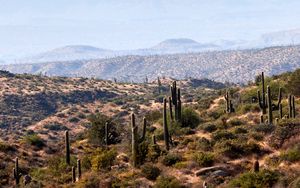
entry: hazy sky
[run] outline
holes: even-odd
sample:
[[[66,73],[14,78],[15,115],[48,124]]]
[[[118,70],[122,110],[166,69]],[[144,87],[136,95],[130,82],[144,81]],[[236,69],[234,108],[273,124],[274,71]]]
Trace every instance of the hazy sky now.
[[[234,40],[250,40],[268,32],[300,28],[300,0],[295,0],[0,0],[0,59],[13,55],[21,55],[39,52],[66,45],[79,44],[91,45],[102,48],[117,49],[130,49],[150,47],[163,40],[170,38],[190,38],[202,42],[212,41],[221,39]]]

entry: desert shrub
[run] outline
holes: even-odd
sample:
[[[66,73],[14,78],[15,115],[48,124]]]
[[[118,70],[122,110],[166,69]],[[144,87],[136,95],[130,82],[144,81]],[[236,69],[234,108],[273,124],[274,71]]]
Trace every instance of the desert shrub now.
[[[200,128],[206,132],[212,133],[213,132],[217,130],[217,128],[215,124],[203,124],[205,125],[201,125]]]
[[[247,129],[240,127],[238,127],[234,129],[234,133],[237,134],[243,134],[248,133]]]
[[[257,144],[253,142],[248,142],[244,140],[240,139],[235,139],[233,140],[227,140],[220,142],[216,143],[214,147],[215,151],[220,155],[235,159],[243,156],[249,155],[253,153],[259,153],[260,151],[260,146]]]
[[[71,123],[77,123],[81,120],[79,118],[75,117],[71,117],[71,119],[70,117],[68,121]]]
[[[110,169],[110,168],[113,164],[117,155],[117,152],[113,149],[109,150],[105,150],[97,152],[98,153],[94,156],[92,156],[91,162],[93,170],[98,171],[102,169],[102,170],[106,170]]]
[[[105,144],[105,125],[107,121],[109,123],[108,130],[109,133],[108,138],[108,143],[111,144],[115,144],[120,142],[121,141],[120,134],[121,130],[120,126],[118,127],[115,122],[114,122],[108,117],[104,115],[100,114],[95,114],[97,115],[92,115],[88,118],[91,125],[91,127],[87,130],[87,134],[89,142],[93,144],[101,146],[104,144]]]
[[[263,170],[257,173],[253,172],[247,172],[242,174],[235,178],[229,183],[230,187],[253,187],[258,188],[273,187],[273,185],[277,182],[279,178],[279,174],[273,171],[267,170]]]
[[[156,110],[155,111],[151,111],[147,113],[146,112],[145,118],[146,118],[148,122],[152,123],[157,121],[161,118],[162,114],[160,111]]]
[[[203,152],[199,152],[193,155],[193,159],[199,166],[204,167],[208,167],[213,165],[214,161],[214,155],[211,153]]]
[[[255,131],[258,132],[264,133],[267,134],[273,132],[273,131],[275,128],[275,126],[266,124],[258,124],[260,125],[256,125],[254,128]]]
[[[233,119],[231,119],[228,123],[229,125],[234,126],[239,126],[243,124],[243,121],[239,119],[235,118]]]
[[[35,146],[39,148],[41,148],[45,146],[45,144],[43,140],[36,134],[30,134],[26,136],[25,136],[22,141],[23,142],[30,145]]]
[[[212,136],[212,140],[215,142],[220,142],[218,141],[227,140],[234,139],[237,137],[231,132],[230,132],[223,130],[222,130],[215,132]]]
[[[291,93],[292,93],[297,96],[300,96],[300,86],[299,88],[300,82],[300,69],[298,69],[290,75],[289,80],[287,84],[287,87],[290,92]]]
[[[218,110],[208,112],[207,116],[208,114],[208,117],[212,118],[216,120],[221,117],[224,113],[224,109],[218,108],[220,109],[216,109]]]
[[[160,171],[161,172],[159,168],[151,164],[146,164],[142,166],[141,169],[143,176],[144,176],[148,179],[151,180],[156,180],[156,178],[160,175]]]
[[[138,151],[137,156],[138,164],[143,164],[145,161],[148,154],[149,148],[149,143],[145,141],[138,144]]]
[[[178,154],[172,153],[168,153],[167,155],[163,157],[162,162],[165,166],[171,166],[182,160],[182,157]]]
[[[299,177],[293,181],[290,185],[289,187],[292,188],[299,188],[300,186],[300,177]]]
[[[90,170],[92,166],[91,161],[89,156],[85,155],[84,155],[81,160],[81,166],[83,170]]]
[[[162,152],[159,146],[157,144],[155,145],[150,145],[149,148],[147,155],[147,159],[152,162],[156,162],[157,160],[160,156]]]
[[[202,120],[200,119],[198,114],[192,109],[190,108],[184,108],[184,110],[182,112],[182,117],[181,121],[182,127],[185,127],[196,128]]]
[[[44,125],[44,129],[45,128],[52,131],[62,131],[69,130],[67,127],[57,122],[54,122]]]
[[[199,149],[204,151],[208,151],[212,149],[212,145],[210,141],[207,139],[203,137],[197,140],[197,148],[195,148],[199,150]]]
[[[281,153],[280,156],[281,160],[292,162],[300,161],[300,145],[294,147],[290,149],[289,149],[286,151]]]
[[[0,151],[3,152],[15,151],[15,148],[8,144],[4,142],[0,141]]]
[[[183,187],[180,183],[175,177],[171,176],[159,176],[156,181],[156,185],[155,183],[154,188],[181,188]]]
[[[77,116],[79,119],[86,119],[86,115],[82,113],[78,113]]]

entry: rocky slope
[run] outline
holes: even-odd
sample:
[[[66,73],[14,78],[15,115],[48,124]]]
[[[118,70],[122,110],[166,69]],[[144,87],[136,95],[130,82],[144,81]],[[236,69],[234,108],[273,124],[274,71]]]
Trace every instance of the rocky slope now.
[[[259,72],[264,71],[267,75],[271,75],[294,70],[300,66],[300,46],[286,46],[284,47],[273,47],[261,49],[230,51],[207,52],[199,53],[178,54],[168,55],[138,56],[127,56],[104,59],[88,60],[82,61],[54,62],[33,64],[11,65],[2,65],[0,68],[16,73],[26,73],[35,74],[44,73],[51,76],[68,76],[95,77],[103,79],[116,79],[120,81],[139,82],[143,82],[146,77],[150,80],[155,80],[158,76],[163,77],[172,77],[177,79],[190,78],[207,78],[218,81],[223,82],[245,83],[254,79],[255,75]]]

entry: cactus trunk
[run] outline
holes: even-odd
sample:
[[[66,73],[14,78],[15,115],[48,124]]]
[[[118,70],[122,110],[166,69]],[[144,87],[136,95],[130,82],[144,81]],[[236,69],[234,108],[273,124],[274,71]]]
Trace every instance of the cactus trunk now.
[[[66,156],[66,162],[69,166],[70,164],[70,148],[69,137],[69,133],[67,130],[65,133],[65,142]]]
[[[272,108],[272,104],[271,95],[270,86],[267,86],[267,94],[268,108],[268,123],[271,124],[273,123],[273,119]]]
[[[266,114],[267,104],[266,106],[265,91],[265,86],[264,77],[264,73],[263,71],[261,75],[262,87],[262,95],[261,97],[260,92],[258,89],[257,94],[259,106],[261,109],[263,114]]]
[[[133,112],[131,115],[131,124],[132,140],[132,158],[133,166],[136,167],[137,165],[138,146],[137,145],[137,126],[135,124],[135,116]]]
[[[166,105],[167,101],[165,97],[164,99],[163,108],[163,121],[164,137],[166,150],[169,150],[169,146],[170,148],[169,143],[170,139],[169,134],[167,122],[167,111],[166,107],[167,109]]]
[[[107,147],[109,145],[108,134],[108,122],[106,122],[105,125],[105,143]]]
[[[146,118],[144,116],[143,121],[143,128],[142,137],[142,141],[144,141],[146,136],[147,122]]]
[[[78,176],[78,180],[82,179],[81,178],[81,160],[79,159],[78,158],[77,163]]]

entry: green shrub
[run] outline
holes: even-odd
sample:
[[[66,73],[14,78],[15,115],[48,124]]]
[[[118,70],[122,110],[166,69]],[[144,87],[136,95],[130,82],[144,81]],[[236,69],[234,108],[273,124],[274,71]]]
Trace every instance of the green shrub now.
[[[160,176],[157,178],[156,185],[155,183],[154,188],[181,188],[183,187],[180,183],[175,177],[171,176]]]
[[[62,131],[69,130],[67,127],[57,122],[54,122],[44,125],[44,129],[45,128],[52,131]]]
[[[154,166],[151,164],[146,164],[142,166],[141,169],[143,176],[145,176],[147,179],[152,180],[156,180],[156,179],[160,174],[161,170],[160,172],[160,169],[155,166]]]
[[[280,154],[280,158],[285,161],[294,162],[300,161],[300,146],[294,146],[296,147],[286,150],[288,151],[283,152]]]
[[[237,137],[231,132],[230,132],[223,130],[222,130],[215,132],[212,136],[212,140],[216,142],[222,141],[223,140],[227,140],[234,139]]]
[[[198,114],[191,108],[184,108],[182,112],[182,117],[181,121],[182,127],[185,127],[196,128],[202,120],[200,119]]]
[[[240,127],[238,127],[234,129],[234,133],[237,134],[243,134],[248,133],[247,129]]]
[[[43,140],[36,134],[32,134],[28,135],[23,138],[23,142],[33,146],[35,146],[39,148],[41,148],[45,146],[45,144]]]
[[[212,133],[213,132],[217,130],[217,126],[213,124],[203,124],[205,125],[201,125],[201,129],[205,131],[206,132]]]
[[[182,157],[178,154],[173,153],[169,153],[165,156],[164,157],[162,161],[163,164],[167,166],[171,166],[182,160]]]
[[[122,126],[117,126],[115,122],[114,122],[108,117],[104,115],[100,114],[95,114],[97,115],[92,115],[88,118],[90,122],[91,126],[87,131],[88,139],[90,143],[101,146],[105,144],[105,126],[106,122],[109,122],[108,131],[109,132],[108,139],[108,143],[111,144],[115,144],[120,142],[121,140],[120,135],[121,129],[120,127]]]
[[[79,118],[75,117],[71,117],[71,119],[70,117],[68,121],[71,123],[77,123],[81,120]]]
[[[208,167],[213,165],[214,161],[214,155],[211,153],[201,152],[199,152],[193,155],[193,159],[199,166],[204,167]]]
[[[0,141],[0,151],[2,152],[15,151],[15,148],[10,145],[5,143],[5,142]]]
[[[243,124],[244,122],[241,120],[237,118],[233,118],[235,119],[231,119],[228,123],[230,124],[228,125],[235,126],[239,126]]]
[[[92,157],[91,161],[92,167],[93,170],[98,171],[102,169],[105,170],[109,170],[110,168],[113,164],[117,155],[117,153],[116,151],[112,149],[113,150],[106,150],[98,152],[97,153],[96,155]]]
[[[157,144],[155,145],[150,145],[149,148],[147,155],[147,159],[152,162],[156,162],[157,160],[160,156],[162,152],[159,146]]]
[[[253,172],[247,172],[242,174],[235,178],[229,183],[230,187],[241,187],[246,188],[251,187],[260,188],[273,187],[273,185],[277,182],[279,178],[279,174],[275,172],[267,170],[261,170],[261,171],[257,173]]]

